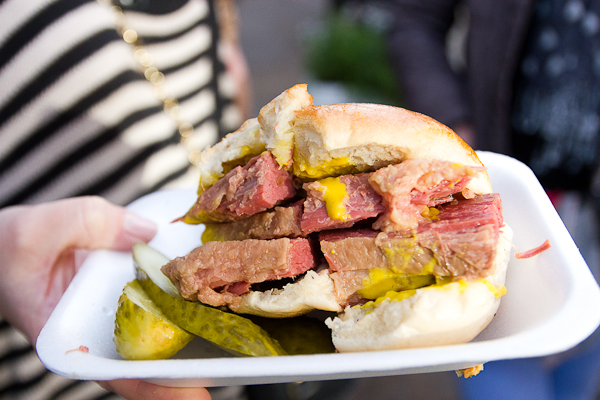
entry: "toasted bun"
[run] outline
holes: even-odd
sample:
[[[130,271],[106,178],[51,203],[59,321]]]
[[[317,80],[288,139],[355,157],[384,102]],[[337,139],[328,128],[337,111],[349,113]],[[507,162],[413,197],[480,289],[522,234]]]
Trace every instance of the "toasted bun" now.
[[[259,113],[258,120],[263,130],[266,143],[266,148],[270,150],[279,164],[284,167],[289,167],[292,162],[292,151],[294,144],[294,130],[295,112],[313,104],[313,97],[308,93],[306,84],[298,84],[287,90],[282,93],[262,108]]]
[[[208,147],[202,152],[198,164],[200,171],[199,193],[211,186],[233,168],[239,165],[243,165],[251,158],[262,153],[265,149],[271,151],[279,164],[284,167],[288,167],[291,163],[291,159],[294,135],[291,126],[297,110],[312,105],[312,97],[307,91],[307,85],[295,85],[295,86],[283,92],[261,109],[258,117],[247,120],[238,130],[229,134],[214,146]]]
[[[299,84],[285,91],[262,108],[257,118],[249,120],[237,131],[227,136],[219,143],[204,150],[199,165],[201,173],[200,190],[207,188],[227,173],[232,166],[239,165],[266,149],[272,152],[280,166],[288,169],[292,163],[293,174],[308,180],[350,173],[371,171],[390,164],[399,163],[407,159],[439,159],[474,166],[483,165],[473,150],[449,128],[429,117],[397,107],[361,103],[325,105],[315,106],[305,84]],[[491,193],[492,189],[487,172],[482,172],[466,186],[476,194]]]
[[[481,281],[464,283],[454,282],[440,288],[432,287],[417,289],[415,295],[400,301],[384,301],[373,308],[347,307],[344,313],[337,317],[327,319],[326,323],[332,331],[332,339],[337,350],[341,352],[394,349],[456,344],[469,342],[488,325],[499,307],[500,299],[489,285]],[[497,289],[504,284],[506,269],[510,255],[512,232],[506,225],[502,229],[495,261],[495,273],[486,280]]]
[[[206,148],[201,154],[199,165],[200,173],[199,192],[211,186],[228,172],[228,166],[231,167],[238,165],[243,165],[251,157],[260,153],[265,150],[265,141],[262,130],[257,118],[247,120],[237,131],[229,134],[214,146]]]
[[[483,165],[473,150],[457,135],[447,127],[427,116],[396,107],[372,104],[351,103],[306,107],[296,112],[294,123],[295,141],[295,149],[294,160],[297,174],[307,171],[314,171],[318,174],[345,162],[351,165],[358,171],[374,170],[387,165],[399,163],[407,159],[444,160],[472,166],[479,166]],[[487,173],[482,173],[470,182],[467,188],[478,194],[491,193],[491,185]]]
[[[293,317],[307,313],[315,309],[338,312],[342,311],[334,294],[334,285],[327,270],[322,270],[321,272],[309,271],[299,281],[288,284],[283,289],[273,289],[263,292],[251,292],[240,297],[240,302],[229,306],[235,312],[275,318]]]

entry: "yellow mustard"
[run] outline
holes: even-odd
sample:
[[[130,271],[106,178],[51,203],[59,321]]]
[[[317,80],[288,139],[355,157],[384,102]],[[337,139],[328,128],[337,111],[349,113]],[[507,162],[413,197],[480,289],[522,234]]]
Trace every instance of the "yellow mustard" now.
[[[205,229],[202,234],[201,236],[201,240],[203,244],[213,241],[226,241],[227,239],[218,235],[217,231],[213,228],[213,224],[205,224]]]
[[[397,273],[406,274],[407,270],[410,266],[411,262],[414,258],[425,255],[425,251],[423,248],[414,245],[415,241],[415,236],[408,238],[398,245],[386,247],[382,247],[383,254],[388,264],[393,271]],[[431,257],[428,263],[423,266],[419,275],[427,275],[434,274],[435,267],[438,265],[438,261],[433,257]]]
[[[362,297],[368,299],[376,299],[391,291],[393,292],[410,290],[430,285],[435,283],[435,277],[429,274],[419,275],[410,275],[398,273],[390,269],[382,268],[377,268],[369,271],[369,276],[363,282],[363,288],[357,292]]]
[[[293,161],[294,159],[293,168],[294,175],[300,178],[310,180],[321,179],[321,178],[358,172],[347,157],[343,157],[333,158],[325,163],[316,166],[312,166],[296,151],[294,151]]]
[[[328,215],[331,219],[344,221],[348,220],[350,216],[344,204],[344,199],[349,198],[346,189],[346,185],[340,181],[339,177],[337,178],[330,177],[317,181],[322,186],[318,189],[324,191],[324,198]]]
[[[371,311],[386,300],[392,302],[405,300],[416,294],[417,289],[408,289],[410,290],[394,291],[387,291],[384,295],[357,307],[363,308]],[[451,278],[440,278],[436,284],[420,288],[422,290],[450,290],[457,286],[451,286],[452,283],[457,283],[459,291],[462,293],[467,289],[470,283],[464,280],[462,280],[451,282]],[[482,279],[474,282],[479,282],[484,284],[497,299],[505,295],[507,291],[505,286],[495,287],[492,283],[485,279]]]
[[[182,221],[187,224],[195,225],[203,223],[209,221],[208,216],[208,214],[204,211],[202,211],[196,215],[193,215],[192,210],[194,209],[194,205],[192,207],[184,217],[183,217]]]
[[[507,290],[505,286],[495,287],[492,283],[487,280],[482,280],[482,281],[495,296],[497,298],[499,298],[503,296],[507,293]]]

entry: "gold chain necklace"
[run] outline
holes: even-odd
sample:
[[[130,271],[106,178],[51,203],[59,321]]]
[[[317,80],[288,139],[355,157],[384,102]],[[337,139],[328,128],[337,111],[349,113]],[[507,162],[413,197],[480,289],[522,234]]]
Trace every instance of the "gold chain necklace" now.
[[[133,29],[126,26],[126,19],[122,8],[113,4],[112,0],[97,0],[97,2],[107,7],[112,11],[113,21],[119,34],[125,42],[133,46],[133,52],[135,61],[142,67],[144,77],[153,85],[157,98],[162,102],[163,110],[174,122],[180,136],[180,142],[188,150],[188,159],[193,165],[197,165],[201,152],[200,150],[191,148],[190,139],[194,131],[193,124],[181,120],[180,115],[179,103],[177,98],[168,95],[165,86],[165,75],[154,66],[153,56],[147,50],[137,32]]]

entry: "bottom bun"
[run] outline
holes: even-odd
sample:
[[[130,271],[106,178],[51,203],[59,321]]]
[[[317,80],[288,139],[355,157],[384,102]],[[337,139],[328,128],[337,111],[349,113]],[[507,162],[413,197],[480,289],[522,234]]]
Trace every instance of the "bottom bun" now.
[[[256,291],[241,296],[238,303],[229,305],[234,312],[274,318],[282,318],[298,316],[309,312],[315,309],[338,312],[343,311],[336,299],[334,292],[334,285],[327,270],[322,270],[321,272],[309,271],[301,279],[296,282],[288,284],[281,289],[273,289],[262,292]]]
[[[499,306],[500,297],[498,289],[504,285],[506,270],[510,255],[512,231],[508,226],[503,226],[501,233],[495,260],[494,274],[485,279],[471,282],[454,282],[441,286],[433,286],[417,289],[414,295],[399,301],[384,300],[373,306],[363,306],[347,307],[344,313],[332,319],[328,318],[325,322],[332,331],[333,343],[338,351],[343,352],[408,348],[464,343],[470,341],[490,323]]]

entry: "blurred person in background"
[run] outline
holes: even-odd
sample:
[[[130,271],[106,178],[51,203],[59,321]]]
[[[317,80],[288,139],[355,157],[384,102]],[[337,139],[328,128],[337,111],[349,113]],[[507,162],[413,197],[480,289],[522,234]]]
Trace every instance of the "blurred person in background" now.
[[[74,196],[99,195],[116,204],[124,205],[149,192],[172,186],[198,186],[198,171],[191,163],[203,148],[240,125],[250,108],[247,69],[237,38],[235,4],[228,0],[0,0],[0,177],[0,207],[41,203]],[[91,382],[71,381],[52,374],[43,367],[27,340],[5,321],[0,321],[0,399],[99,399],[118,398]]]
[[[389,38],[391,57],[402,87],[407,107],[431,116],[451,127],[475,149],[492,151],[511,155],[530,166],[548,193],[596,278],[600,278],[598,223],[600,202],[600,0],[530,0],[516,1],[396,0],[392,2],[394,22]],[[557,357],[490,363],[479,377],[461,383],[466,398],[534,398],[539,399],[596,398],[600,374],[600,348],[596,334],[575,349]],[[463,38],[463,63],[449,63],[449,31]]]

